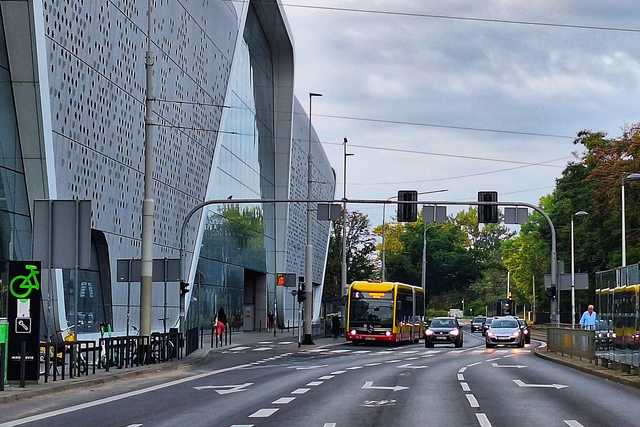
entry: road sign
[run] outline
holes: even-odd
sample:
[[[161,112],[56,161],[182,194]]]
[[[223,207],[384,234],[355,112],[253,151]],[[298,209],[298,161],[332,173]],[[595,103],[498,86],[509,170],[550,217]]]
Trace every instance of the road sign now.
[[[504,224],[516,224],[521,225],[525,224],[528,220],[528,208],[508,207],[504,207]]]
[[[41,273],[41,263],[37,261],[10,261],[9,266],[8,319],[9,323],[8,364],[7,380],[12,381],[20,381],[20,362],[22,349],[24,345],[25,353],[25,381],[39,381],[39,336],[41,293],[40,279]]]
[[[426,224],[436,223],[439,224],[446,222],[447,216],[447,210],[446,206],[425,205],[423,208],[423,217]]]
[[[329,220],[334,221],[338,220],[341,216],[342,212],[342,205],[335,203],[331,204],[327,203],[317,203],[317,219],[321,221],[325,221]]]
[[[180,282],[180,259],[164,258],[153,259],[153,282]],[[141,282],[141,259],[117,259],[117,282]]]
[[[585,290],[589,289],[589,282],[588,273],[575,273],[575,290]],[[559,275],[559,281],[560,290],[566,291],[571,289],[571,273],[564,273]],[[544,283],[546,289],[551,287],[551,274],[545,274],[544,279]]]
[[[498,208],[497,204],[493,205],[478,205],[478,222],[487,224],[488,223],[497,223],[499,219],[498,212]],[[478,194],[478,202],[498,202],[498,193],[494,191],[479,191]]]
[[[373,385],[373,381],[366,381],[364,385],[360,388],[363,389],[383,390],[400,391],[409,389],[409,387],[401,386],[375,386]]]
[[[30,334],[31,332],[31,319],[29,318],[17,318],[15,324],[15,333],[18,334]]]
[[[397,222],[415,222],[417,219],[417,204],[397,204]],[[418,192],[414,190],[409,191],[403,190],[405,191],[398,191],[398,195],[397,197],[398,201],[418,201]]]

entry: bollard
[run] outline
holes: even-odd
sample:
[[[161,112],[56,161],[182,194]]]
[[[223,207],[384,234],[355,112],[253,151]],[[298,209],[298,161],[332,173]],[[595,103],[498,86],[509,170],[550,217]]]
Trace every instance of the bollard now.
[[[204,334],[203,336],[204,329],[200,327],[200,344],[199,348],[203,348],[204,347],[203,342],[203,338]]]
[[[262,332],[262,322],[263,321],[259,320],[259,326],[258,331],[259,333]]]
[[[22,340],[21,344],[20,359],[20,387],[23,388],[25,387],[26,365],[26,342]]]
[[[214,338],[214,328],[212,328],[211,331],[211,337],[210,348],[213,348],[214,346],[213,342]]]

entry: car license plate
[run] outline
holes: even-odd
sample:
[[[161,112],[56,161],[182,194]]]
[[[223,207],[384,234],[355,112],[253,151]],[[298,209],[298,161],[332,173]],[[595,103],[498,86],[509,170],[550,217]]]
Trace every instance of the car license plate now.
[[[506,341],[510,340],[510,337],[506,337],[504,336],[500,337],[499,335],[498,340],[502,341]]]
[[[445,336],[439,336],[435,338],[438,340],[447,340],[447,337]]]
[[[376,339],[373,337],[365,337],[365,340],[368,341],[373,341]]]

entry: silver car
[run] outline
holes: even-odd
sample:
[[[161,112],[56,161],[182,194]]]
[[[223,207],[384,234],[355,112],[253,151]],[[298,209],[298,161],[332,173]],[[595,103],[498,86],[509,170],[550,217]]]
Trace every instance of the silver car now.
[[[498,345],[511,345],[519,347],[524,347],[525,343],[525,337],[516,318],[509,316],[494,318],[485,334],[486,348],[496,347]]]

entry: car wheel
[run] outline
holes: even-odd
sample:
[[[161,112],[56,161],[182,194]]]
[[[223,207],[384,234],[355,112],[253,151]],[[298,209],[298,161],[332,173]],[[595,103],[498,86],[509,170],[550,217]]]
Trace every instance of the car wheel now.
[[[425,348],[433,348],[434,346],[435,345],[431,342],[425,340]]]
[[[496,346],[493,344],[486,343],[486,347],[487,349],[492,348],[493,348]]]

